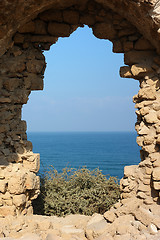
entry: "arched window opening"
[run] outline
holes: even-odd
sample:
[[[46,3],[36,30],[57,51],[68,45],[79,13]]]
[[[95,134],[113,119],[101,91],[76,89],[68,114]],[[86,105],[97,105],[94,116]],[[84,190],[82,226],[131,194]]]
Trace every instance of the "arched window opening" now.
[[[119,69],[123,64],[123,54],[112,54],[112,43],[107,40],[102,40],[95,38],[89,28],[87,26],[77,29],[69,38],[60,38],[56,44],[52,46],[50,50],[44,53],[46,58],[47,66],[45,74],[44,87],[43,92],[34,92],[30,97],[30,101],[24,108],[23,118],[28,122],[28,137],[32,141],[35,152],[40,152],[41,158],[41,170],[52,164],[57,170],[61,170],[66,166],[75,167],[86,166],[92,169],[98,167],[106,174],[117,176],[120,178],[123,176],[123,169],[125,165],[137,164],[139,160],[139,149],[136,143],[136,134],[134,131],[134,126],[136,119],[132,97],[138,90],[138,82],[130,79],[121,79],[119,75]]]

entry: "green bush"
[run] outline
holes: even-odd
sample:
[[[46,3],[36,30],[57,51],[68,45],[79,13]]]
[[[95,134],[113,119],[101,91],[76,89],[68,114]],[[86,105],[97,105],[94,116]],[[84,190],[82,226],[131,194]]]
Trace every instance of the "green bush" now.
[[[102,174],[100,170],[98,169],[91,171],[85,167],[77,170],[74,169],[64,168],[62,173],[58,173],[53,167],[45,176],[41,178],[41,193],[37,200],[35,200],[33,204],[34,208],[34,212],[37,214],[52,215],[63,216],[69,214],[78,214],[91,215],[94,213],[100,213],[102,214],[110,208],[113,204],[117,202],[120,197],[120,191],[117,178],[113,177],[106,178],[106,176]]]

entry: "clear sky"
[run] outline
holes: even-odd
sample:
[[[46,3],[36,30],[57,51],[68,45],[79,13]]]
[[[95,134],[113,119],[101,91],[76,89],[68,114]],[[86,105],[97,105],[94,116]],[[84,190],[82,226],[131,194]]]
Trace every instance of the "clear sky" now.
[[[134,105],[132,102],[133,95],[137,94],[139,87],[138,81],[131,79],[122,79],[119,75],[119,68],[124,65],[123,60],[123,54],[116,54],[112,52],[112,43],[107,40],[102,40],[98,39],[92,34],[92,30],[87,27],[78,29],[68,38],[59,38],[58,42],[52,46],[50,50],[45,52],[47,67],[45,72],[44,87],[44,91],[33,91],[29,98],[29,102],[23,108],[23,119],[27,121],[27,128],[29,132],[38,131],[44,132],[64,131],[134,131],[134,127],[136,120]]]

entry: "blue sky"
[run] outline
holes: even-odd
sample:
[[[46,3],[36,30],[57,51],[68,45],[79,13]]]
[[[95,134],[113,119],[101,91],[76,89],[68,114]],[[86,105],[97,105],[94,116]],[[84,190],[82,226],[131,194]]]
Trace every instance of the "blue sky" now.
[[[59,38],[58,42],[52,46],[50,50],[45,52],[47,67],[45,72],[44,87],[44,91],[33,91],[29,98],[29,102],[23,108],[23,119],[27,121],[27,127],[28,131],[33,132],[39,131],[43,132],[48,131],[54,132],[55,131],[134,131],[134,127],[136,120],[134,105],[132,102],[133,95],[137,94],[139,87],[138,81],[131,79],[122,79],[119,75],[119,68],[124,65],[123,60],[123,54],[118,54],[112,53],[112,43],[106,40],[102,40],[98,39],[92,34],[92,30],[87,27],[78,29],[68,38]]]

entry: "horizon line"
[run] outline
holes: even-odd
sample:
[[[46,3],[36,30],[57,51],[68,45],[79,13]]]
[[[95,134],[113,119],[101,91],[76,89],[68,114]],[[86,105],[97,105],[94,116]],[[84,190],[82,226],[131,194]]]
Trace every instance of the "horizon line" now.
[[[111,133],[126,132],[135,132],[136,134],[136,130],[116,130],[118,131],[113,130],[109,131],[111,130],[105,131],[93,131],[95,130],[91,131],[90,130],[88,131],[72,130],[66,130],[62,131],[25,131],[28,133]]]

